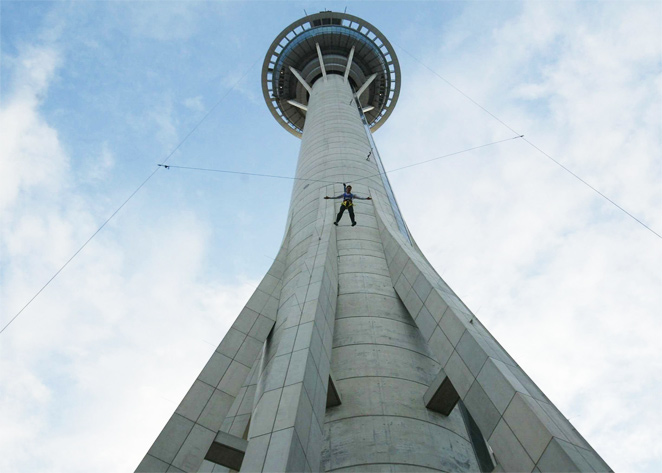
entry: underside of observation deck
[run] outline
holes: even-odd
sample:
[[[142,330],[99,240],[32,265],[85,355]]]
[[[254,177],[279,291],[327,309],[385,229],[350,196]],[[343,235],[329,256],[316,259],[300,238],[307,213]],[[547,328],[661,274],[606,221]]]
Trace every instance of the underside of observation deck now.
[[[345,77],[359,97],[366,119],[374,131],[385,122],[395,106],[400,91],[400,67],[393,48],[384,35],[371,24],[357,17],[343,13],[327,11],[305,17],[293,23],[281,32],[269,48],[262,68],[262,87],[265,100],[272,114],[283,127],[296,136],[301,136],[306,118],[306,106],[310,96],[309,87],[317,80],[329,74],[337,74]]]

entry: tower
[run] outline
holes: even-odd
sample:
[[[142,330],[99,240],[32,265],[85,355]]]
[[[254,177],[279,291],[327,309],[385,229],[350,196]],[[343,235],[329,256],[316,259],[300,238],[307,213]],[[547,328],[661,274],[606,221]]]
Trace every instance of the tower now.
[[[268,50],[262,70],[263,95],[272,114],[284,128],[302,140],[284,238],[278,257],[138,467],[137,471],[469,471],[606,471],[610,469],[431,267],[407,230],[371,134],[393,111],[400,89],[400,70],[395,52],[383,34],[366,21],[348,14],[324,12],[300,19],[283,30]],[[346,216],[337,227],[333,224],[339,201],[324,199],[343,193],[343,183],[352,183],[354,192],[373,200],[355,202],[358,226],[349,226]]]

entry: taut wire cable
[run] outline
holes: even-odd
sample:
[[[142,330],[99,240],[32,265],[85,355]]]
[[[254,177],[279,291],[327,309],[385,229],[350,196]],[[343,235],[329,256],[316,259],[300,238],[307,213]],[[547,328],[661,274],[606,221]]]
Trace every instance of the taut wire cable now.
[[[296,180],[318,182],[337,184],[343,184],[339,181],[333,181],[313,179],[302,178],[286,176],[255,173],[238,171],[226,170],[211,168],[194,167],[159,164],[157,165],[166,168],[192,170],[221,173],[252,176],[291,180]]]
[[[404,169],[413,167],[431,162],[437,160],[464,153],[478,149],[483,148],[508,141],[523,138],[523,135],[496,141],[481,145],[450,153],[430,159],[423,161],[411,164],[379,173],[359,179],[353,182],[356,182],[378,176],[385,175]]]
[[[650,227],[596,188],[565,166],[551,156],[529,140],[525,138],[523,140],[533,148],[553,162],[614,206],[628,216],[662,240],[662,235],[657,232]],[[523,136],[518,132],[464,92],[438,73],[438,72],[428,66],[403,47],[399,45],[393,44],[404,52],[417,62],[451,87],[467,99],[504,126],[517,135]]]
[[[236,171],[213,168],[192,167],[188,166],[167,165],[163,163],[157,165],[166,168],[192,170],[221,173],[242,175],[271,178],[317,182],[336,184],[343,184],[339,181],[334,181],[275,175]],[[477,146],[454,152],[423,161],[411,164],[398,168],[378,173],[373,175],[368,176],[352,181],[354,183],[384,174],[388,174],[393,172],[431,162],[437,160],[456,155],[497,144],[522,138],[523,135],[496,141]]]

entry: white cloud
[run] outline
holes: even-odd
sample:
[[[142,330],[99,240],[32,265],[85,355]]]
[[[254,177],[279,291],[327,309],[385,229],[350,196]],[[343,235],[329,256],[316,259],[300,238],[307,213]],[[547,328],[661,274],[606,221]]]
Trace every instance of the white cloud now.
[[[45,191],[52,192],[57,190],[62,181],[62,174],[68,167],[68,158],[64,154],[59,144],[56,131],[47,126],[37,112],[41,97],[47,92],[48,86],[60,61],[59,54],[51,48],[25,47],[19,58],[7,61],[12,63],[14,75],[12,79],[13,89],[5,100],[0,113],[0,141],[1,145],[0,164],[3,171],[0,175],[0,210],[4,209],[14,202],[22,190],[28,187],[40,185]]]
[[[82,178],[94,181],[102,180],[108,176],[109,176],[116,163],[116,159],[107,142],[103,142],[98,155],[94,156],[88,161],[86,161],[85,169]]]
[[[169,150],[174,148],[178,141],[178,134],[177,121],[174,115],[172,101],[168,98],[164,98],[163,101],[147,113],[147,119],[149,124],[156,127],[156,135],[158,139],[162,144],[164,150]]]
[[[0,471],[87,471],[103,469],[126,472],[134,469],[173,410],[215,347],[254,289],[251,281],[225,286],[206,276],[210,230],[194,213],[183,208],[165,216],[139,217],[127,210],[103,230],[2,335],[0,370]],[[13,60],[15,89],[2,108],[2,273],[2,322],[3,327],[34,294],[98,227],[105,215],[98,215],[75,179],[90,179],[89,172],[76,177],[56,129],[41,116],[39,107],[58,68],[58,51],[44,47],[29,47]],[[96,162],[105,175],[112,172],[114,157],[105,143]],[[162,125],[165,134],[176,133],[164,114]],[[170,379],[173,372],[190,374],[191,380]],[[145,214],[139,200],[131,203]]]
[[[184,100],[184,106],[193,111],[200,112],[205,111],[205,107],[204,105],[202,96],[199,95],[194,97],[190,97]]]

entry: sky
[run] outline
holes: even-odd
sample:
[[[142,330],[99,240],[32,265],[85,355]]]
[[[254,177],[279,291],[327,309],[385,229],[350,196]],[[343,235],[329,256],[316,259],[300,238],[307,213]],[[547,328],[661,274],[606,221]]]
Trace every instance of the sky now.
[[[655,1],[306,2],[42,1],[0,1],[0,324],[3,328],[152,173],[158,171],[0,336],[0,472],[121,472],[134,470],[271,264],[283,237],[292,181],[157,167],[158,163],[293,176],[300,142],[274,121],[261,96],[260,69],[269,45],[280,31],[306,13],[343,9],[376,25],[395,47],[402,69],[402,90],[393,114],[374,136],[387,170],[521,135],[662,235],[662,3]],[[656,472],[662,470],[661,388],[662,240],[519,138],[391,173],[390,180],[411,233],[436,270],[616,472]]]

